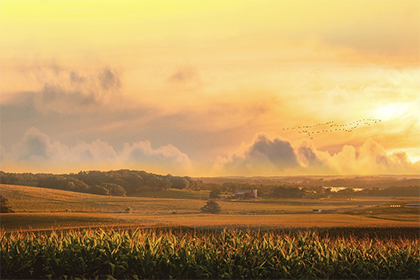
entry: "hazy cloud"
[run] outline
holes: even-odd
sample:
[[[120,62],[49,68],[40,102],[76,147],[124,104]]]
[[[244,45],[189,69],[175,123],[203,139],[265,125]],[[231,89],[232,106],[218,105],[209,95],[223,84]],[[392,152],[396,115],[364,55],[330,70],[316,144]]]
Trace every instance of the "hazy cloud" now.
[[[310,173],[317,172],[325,173],[327,172],[332,174],[336,173],[335,166],[329,153],[328,152],[318,151],[317,149],[311,141],[304,141],[299,144],[295,150],[296,155],[299,163],[302,168],[307,172],[309,171]]]
[[[123,98],[119,91],[121,87],[121,83],[119,74],[117,70],[107,67],[97,70],[87,70],[83,71],[69,70],[62,67],[52,67],[46,66],[44,67],[29,67],[25,70],[19,70],[28,73],[36,72],[34,76],[41,88],[39,91],[31,91],[26,93],[27,96],[31,95],[30,99],[33,103],[34,108],[44,114],[52,112],[62,114],[77,114],[81,112],[91,112],[105,106],[107,111],[119,106],[115,105],[124,103]],[[15,94],[15,98],[19,98],[18,94]],[[12,103],[17,101],[11,100]]]
[[[153,149],[149,141],[143,141],[131,144],[125,143],[121,156],[123,160],[128,162],[132,167],[137,168],[141,167],[142,168],[163,169],[168,170],[168,172],[186,172],[191,171],[192,166],[188,156],[172,145],[168,145]]]
[[[103,90],[115,90],[119,89],[121,84],[120,81],[119,77],[116,71],[111,69],[107,67],[103,69],[101,73],[99,75],[99,79]]]
[[[276,138],[272,140],[263,134],[259,134],[254,139],[252,144],[248,147],[244,147],[242,152],[235,153],[227,157],[221,157],[219,156],[214,167],[215,171],[220,172],[223,174],[238,175],[257,175],[280,174],[286,169],[292,169],[299,166],[296,156],[290,142]]]
[[[307,141],[299,145],[296,150],[300,165],[304,168],[303,172],[314,172],[328,174],[377,174],[418,173],[418,163],[412,163],[404,152],[399,152],[390,154],[386,152],[383,146],[377,142],[369,138],[361,146],[357,147],[349,145],[344,145],[338,153],[331,155],[327,152],[317,150],[312,142]]]
[[[0,163],[1,161],[4,157],[5,156],[5,152],[6,152],[3,146],[3,145],[0,144]]]
[[[374,54],[388,56],[411,56],[417,60],[419,56],[418,51],[420,44],[419,38],[420,24],[418,12],[410,11],[403,13],[389,15],[381,18],[368,16],[364,17],[355,18],[351,21],[339,24],[326,30],[323,35],[323,39],[329,44],[351,48],[362,54],[369,55]],[[418,4],[411,7],[416,11],[420,8]],[[359,26],[363,26],[363,28],[356,28]]]
[[[26,131],[23,137],[16,146],[12,148],[12,153],[10,156],[21,161],[44,161],[53,160],[59,158],[65,157],[69,155],[69,150],[67,146],[62,144],[58,142],[52,142],[48,136],[40,131],[36,128],[33,127]]]
[[[85,160],[106,160],[104,161],[111,160],[116,160],[118,156],[117,155],[113,147],[107,143],[97,139],[89,144],[83,142],[76,145],[76,146],[71,148],[71,153],[76,156],[76,159]]]
[[[38,172],[62,172],[62,168],[66,168],[67,171],[88,168],[112,169],[113,168],[126,168],[141,169],[159,173],[171,173],[188,174],[192,167],[189,157],[171,144],[153,149],[149,141],[138,142],[131,144],[125,143],[123,150],[119,153],[109,144],[98,139],[89,143],[82,142],[70,147],[57,141],[52,141],[48,135],[33,127],[25,132],[24,136],[17,144],[13,146],[10,152],[1,155],[0,159],[3,166],[20,166],[20,168],[31,165],[32,169],[27,171]]]
[[[200,73],[196,68],[188,66],[178,68],[174,73],[170,74],[172,75],[168,79],[172,86],[174,85],[179,86],[185,89],[195,89],[201,86],[201,77]]]
[[[86,82],[87,78],[84,76],[79,74],[78,72],[74,71],[70,71],[69,76],[70,80],[73,85],[76,85],[81,84]]]
[[[358,167],[357,171],[361,173],[365,173],[369,172],[376,173],[402,173],[406,172],[411,173],[414,171],[418,171],[408,158],[406,154],[401,152],[397,153],[387,154],[387,153],[383,146],[371,139],[368,139],[360,148],[358,152],[355,156]]]
[[[263,135],[258,135],[253,144],[247,153],[247,156],[251,158],[256,158],[265,157],[272,163],[277,167],[281,169],[293,167],[297,165],[296,157],[291,146],[290,142],[278,139],[270,140],[267,136]]]
[[[53,112],[60,113],[68,113],[72,114],[77,113],[84,110],[89,110],[93,107],[98,105],[102,103],[94,92],[89,92],[91,93],[76,91],[68,91],[64,89],[59,86],[54,86],[46,84],[40,92],[34,94],[34,107],[39,111],[43,113]]]
[[[402,152],[388,154],[380,144],[371,139],[367,139],[360,147],[345,145],[340,152],[331,155],[327,152],[318,150],[311,141],[304,141],[295,145],[286,140],[281,140],[276,138],[272,140],[265,135],[257,135],[253,142],[249,145],[243,145],[242,152],[238,152],[226,157],[218,157],[214,166],[214,172],[226,175],[284,175],[307,174],[394,174],[398,173],[417,174],[420,166],[420,162],[412,163],[408,158],[406,154]]]

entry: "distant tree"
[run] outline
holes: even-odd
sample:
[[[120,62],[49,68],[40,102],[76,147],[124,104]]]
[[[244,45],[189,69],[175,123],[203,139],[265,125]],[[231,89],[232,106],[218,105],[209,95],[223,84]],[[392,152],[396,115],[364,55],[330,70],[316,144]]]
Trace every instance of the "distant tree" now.
[[[278,186],[274,188],[272,192],[272,196],[282,198],[301,198],[303,197],[305,193],[304,190],[300,189],[296,187],[288,187],[282,186]]]
[[[185,177],[184,177],[188,182],[188,188],[191,190],[200,190],[203,188],[203,184],[204,185],[202,180],[194,180],[191,178],[187,176]]]
[[[347,188],[340,190],[335,194],[338,196],[353,196],[355,194],[355,190],[353,188],[347,187]]]
[[[205,203],[207,204],[201,208],[201,212],[206,213],[216,214],[221,212],[221,208],[218,203],[213,200],[209,200]]]
[[[8,204],[8,199],[5,197],[1,195],[0,196],[0,213],[13,213],[14,211],[12,210]]]
[[[181,189],[188,188],[190,184],[188,180],[184,177],[173,176],[169,174],[166,176],[172,184],[172,187],[177,189]]]
[[[170,180],[168,178],[152,174],[149,174],[148,178],[144,181],[146,181],[145,184],[148,188],[152,190],[161,191],[166,190],[172,186],[172,184]]]
[[[324,191],[325,195],[327,196],[331,195],[332,191],[332,189],[330,188],[325,188]]]
[[[38,181],[38,187],[57,189],[65,190],[69,191],[80,192],[88,193],[90,188],[87,184],[75,178],[73,178],[62,176],[54,176],[50,176],[42,179]]]
[[[218,189],[215,189],[211,190],[211,191],[209,195],[210,199],[216,199],[220,198],[221,191]]]
[[[416,197],[420,197],[420,186],[393,186],[383,190],[382,192],[384,196],[399,196]]]
[[[238,190],[239,187],[238,184],[230,182],[226,182],[222,184],[222,186],[223,190],[228,191],[234,193]]]
[[[106,183],[102,185],[102,186],[109,190],[109,194],[112,196],[125,196],[127,192],[126,192],[124,188],[119,185],[112,183]]]
[[[90,188],[90,193],[100,195],[108,195],[110,194],[108,189],[103,186],[99,185],[95,185]]]
[[[10,173],[0,172],[0,183],[5,184],[15,184],[17,180],[18,181],[22,179],[19,175],[19,174]]]

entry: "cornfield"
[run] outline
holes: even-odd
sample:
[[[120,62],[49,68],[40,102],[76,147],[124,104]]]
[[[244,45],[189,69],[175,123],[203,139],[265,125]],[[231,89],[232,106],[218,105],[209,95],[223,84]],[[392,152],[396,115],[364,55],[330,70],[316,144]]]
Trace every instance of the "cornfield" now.
[[[325,279],[420,279],[420,251],[419,238],[378,238],[346,236],[325,237],[316,231],[303,231],[296,233],[229,230],[218,231],[170,230],[126,230],[99,229],[95,230],[53,231],[49,233],[1,233],[1,278],[29,279],[146,279],[217,279],[221,278],[274,279],[320,278]]]

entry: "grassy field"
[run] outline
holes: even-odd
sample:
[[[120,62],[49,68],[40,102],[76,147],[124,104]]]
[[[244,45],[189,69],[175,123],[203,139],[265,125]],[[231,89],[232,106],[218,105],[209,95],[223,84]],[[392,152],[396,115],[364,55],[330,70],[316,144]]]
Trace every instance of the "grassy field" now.
[[[289,199],[264,199],[244,201],[236,200],[217,201],[223,210],[220,214],[202,214],[200,210],[208,196],[208,192],[201,191],[173,190],[162,192],[144,192],[142,196],[128,197],[121,197],[103,196],[26,186],[0,185],[1,194],[9,199],[9,204],[16,213],[0,215],[1,227],[7,230],[33,230],[54,228],[116,226],[124,227],[133,226],[143,226],[148,227],[158,225],[173,226],[185,226],[197,228],[226,227],[235,227],[262,228],[266,227],[289,228],[298,227],[302,228],[347,226],[352,227],[376,226],[381,227],[398,227],[403,226],[420,227],[420,209],[394,208],[389,206],[396,203],[404,205],[406,200],[394,201],[389,198],[331,199],[314,200],[310,199],[293,200]],[[333,213],[317,212],[313,209],[331,211]],[[127,206],[132,209],[131,213],[124,213]]]

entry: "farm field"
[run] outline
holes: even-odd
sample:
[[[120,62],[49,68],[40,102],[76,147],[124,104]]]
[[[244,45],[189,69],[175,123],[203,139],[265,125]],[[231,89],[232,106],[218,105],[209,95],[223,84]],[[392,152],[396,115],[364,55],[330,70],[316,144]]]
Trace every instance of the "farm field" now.
[[[268,228],[303,228],[346,227],[419,227],[419,221],[400,221],[342,214],[288,214],[266,215],[208,214],[204,214],[142,215],[134,213],[130,214],[118,213],[113,214],[93,213],[58,213],[22,213],[2,214],[1,219],[2,228],[7,231],[25,230],[48,230],[60,228],[63,229],[90,227],[106,227],[125,228],[135,226],[148,227],[163,226],[167,227],[180,226],[195,228],[249,228],[253,229]]]
[[[103,196],[27,186],[0,185],[0,190],[15,213],[4,213],[0,215],[1,276],[12,279],[84,278],[117,279],[166,278],[196,279],[243,278],[278,278],[344,279],[419,278],[420,253],[419,242],[420,214],[418,209],[408,209],[403,206],[410,201],[403,198],[393,199],[380,197],[353,199],[296,199],[218,200],[222,210],[220,214],[204,214],[199,210],[205,203],[209,192],[171,190],[166,192],[152,192],[132,197]],[[390,207],[397,204],[402,207]]]
[[[176,230],[125,230],[119,231],[99,229],[67,232],[61,231],[41,234],[25,233],[0,234],[1,264],[1,275],[6,278],[25,279],[69,278],[90,279],[141,279],[146,278],[169,279],[241,279],[296,279],[300,278],[309,279],[418,279],[420,275],[419,237],[397,238],[381,238],[355,237],[350,235],[326,236],[312,230],[287,233],[276,230],[263,232],[257,231],[226,230],[220,231],[200,231],[184,229]]]
[[[138,226],[149,227],[158,225],[163,226],[183,226],[197,228],[206,228],[241,227],[256,228],[273,227],[277,228],[346,227],[370,226],[375,227],[398,227],[402,226],[415,227],[420,227],[420,216],[419,209],[391,208],[391,204],[399,203],[403,205],[407,200],[393,200],[386,198],[336,199],[325,199],[321,200],[309,199],[291,200],[293,199],[232,200],[218,201],[223,211],[219,214],[201,214],[200,209],[205,203],[207,192],[172,190],[168,192],[157,192],[146,194],[153,197],[125,197],[103,196],[25,186],[1,185],[0,189],[2,194],[9,199],[9,205],[16,213],[1,214],[1,227],[6,230],[47,230],[52,228],[91,227],[111,226],[122,227]],[[129,214],[124,212],[129,206],[131,210]],[[325,211],[329,213],[316,212],[313,210]],[[160,193],[163,197],[155,197]],[[202,200],[196,198],[201,196]]]

